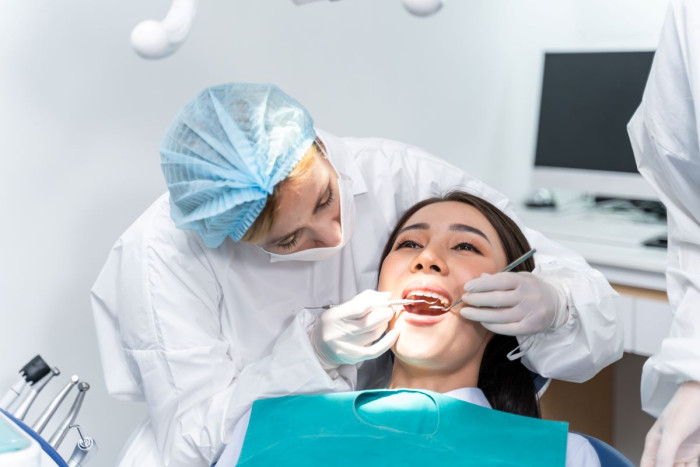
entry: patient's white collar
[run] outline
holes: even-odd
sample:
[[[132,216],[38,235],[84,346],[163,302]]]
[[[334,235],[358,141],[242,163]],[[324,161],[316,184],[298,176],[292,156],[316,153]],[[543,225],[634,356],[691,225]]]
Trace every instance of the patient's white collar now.
[[[467,402],[487,408],[492,408],[481,389],[473,387],[466,387],[464,388],[460,388],[443,393],[444,395],[452,397]]]

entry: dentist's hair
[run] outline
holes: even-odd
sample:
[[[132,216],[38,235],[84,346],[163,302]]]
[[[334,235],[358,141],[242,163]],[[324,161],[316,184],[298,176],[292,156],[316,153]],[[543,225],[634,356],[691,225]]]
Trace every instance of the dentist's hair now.
[[[482,390],[494,409],[516,414],[540,418],[540,410],[532,373],[518,360],[510,361],[506,354],[520,345],[514,336],[494,334],[485,348],[480,367],[477,386]],[[398,221],[385,246],[381,257],[379,269],[380,273],[384,261],[393,248],[400,230],[412,215],[424,207],[437,203],[451,201],[460,202],[476,208],[494,228],[497,233],[506,256],[506,262],[511,263],[531,249],[530,245],[518,225],[502,211],[486,200],[462,191],[451,191],[444,195],[428,198],[417,203],[407,210]],[[514,272],[526,271],[531,272],[535,266],[534,258],[529,258],[511,271]]]
[[[314,163],[318,158],[323,157],[323,153],[317,141],[315,141],[302,158],[294,167],[288,176],[274,187],[272,194],[268,195],[266,203],[263,209],[256,219],[240,240],[244,242],[254,243],[262,239],[267,235],[271,228],[276,215],[279,209],[280,199],[280,188],[282,183],[302,177],[310,171]]]

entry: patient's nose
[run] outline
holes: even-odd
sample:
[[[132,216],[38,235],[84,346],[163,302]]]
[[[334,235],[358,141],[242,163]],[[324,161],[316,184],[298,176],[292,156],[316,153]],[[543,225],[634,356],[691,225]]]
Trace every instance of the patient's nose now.
[[[442,259],[439,255],[435,254],[431,249],[425,248],[421,253],[421,254],[416,257],[411,266],[411,271],[416,272],[420,271],[426,273],[437,273],[443,275],[448,272],[447,264]]]

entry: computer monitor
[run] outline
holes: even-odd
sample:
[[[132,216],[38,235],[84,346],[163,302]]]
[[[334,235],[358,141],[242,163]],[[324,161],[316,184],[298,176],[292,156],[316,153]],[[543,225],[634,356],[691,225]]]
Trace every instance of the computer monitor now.
[[[636,199],[659,199],[638,172],[626,127],[640,103],[653,59],[653,51],[626,51],[622,52],[550,52],[545,55],[533,182],[534,188],[544,188],[574,190],[602,196]]]

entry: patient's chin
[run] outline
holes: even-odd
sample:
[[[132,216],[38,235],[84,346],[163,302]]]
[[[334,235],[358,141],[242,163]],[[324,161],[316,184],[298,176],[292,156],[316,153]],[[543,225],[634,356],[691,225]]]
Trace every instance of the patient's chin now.
[[[428,361],[437,358],[440,350],[439,342],[432,338],[424,336],[418,335],[405,327],[403,322],[399,321],[396,328],[403,328],[399,332],[399,336],[392,349],[397,357],[402,360],[414,362],[423,361]]]

